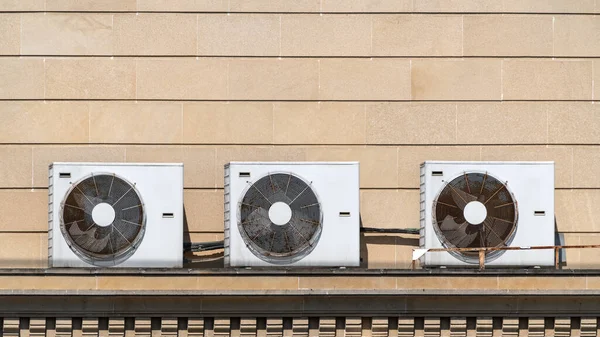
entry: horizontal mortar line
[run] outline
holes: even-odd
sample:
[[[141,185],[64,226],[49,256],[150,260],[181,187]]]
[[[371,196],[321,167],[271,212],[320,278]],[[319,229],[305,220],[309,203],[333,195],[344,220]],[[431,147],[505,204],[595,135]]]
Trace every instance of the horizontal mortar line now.
[[[418,191],[421,189],[418,187],[360,187],[360,191]],[[0,187],[0,191],[27,191],[36,192],[47,191],[49,187],[40,186],[34,187],[28,186],[30,187]],[[555,191],[584,191],[588,190],[593,191],[597,190],[600,191],[600,186],[596,187],[555,187]],[[184,187],[184,191],[205,191],[220,192],[225,189],[222,187]]]
[[[48,229],[44,230],[0,230],[0,234],[46,234],[48,233]],[[184,235],[187,234],[207,234],[211,235],[216,234],[223,234],[223,230],[218,231],[212,230],[203,231],[199,230],[185,231],[184,229]],[[223,226],[222,222],[220,225]],[[184,242],[186,242],[185,239]]]
[[[224,187],[183,187],[184,191],[211,191],[215,192],[222,191]],[[0,191],[5,190],[3,191],[10,190],[46,190],[49,188],[47,187],[42,186],[39,186],[35,187],[0,187]],[[132,163],[122,162],[118,162],[124,164],[130,164]]]
[[[545,59],[572,59],[575,61],[579,59],[583,60],[592,59],[600,59],[600,55],[596,56],[549,56],[541,55],[537,56],[519,55],[510,55],[506,56],[496,55],[433,55],[429,56],[417,55],[414,56],[410,55],[207,55],[185,54],[167,55],[163,54],[149,55],[137,55],[133,54],[129,55],[93,54],[3,54],[0,58],[103,58],[139,58],[143,59],[152,58],[216,58],[239,59],[459,59]]]
[[[600,102],[600,100],[584,99],[489,99],[485,100],[469,99],[456,100],[446,99],[417,100],[411,99],[382,99],[376,100],[362,99],[364,100],[334,99],[200,99],[189,99],[141,98],[136,99],[134,98],[0,98],[0,102],[6,101],[9,102],[25,102],[29,101],[34,102],[126,102],[293,102],[308,103],[312,102],[317,103],[334,103],[338,102],[345,103],[429,103],[486,103],[490,102],[494,103],[511,102],[532,102],[536,103],[551,102],[574,102],[591,103]]]
[[[115,143],[94,143],[90,142],[86,143],[69,142],[59,143],[25,143],[9,143],[11,142],[4,143],[0,142],[0,147],[5,146],[33,146],[37,147],[52,146],[95,146],[118,147],[122,146],[135,147],[153,146],[168,147],[220,147],[243,146],[268,147],[364,147],[371,148],[394,147],[499,147],[497,146],[509,147],[532,146],[532,147],[563,146],[592,147],[600,146],[600,143],[491,143],[487,144],[473,143],[381,143],[383,144],[375,143],[154,143],[150,142],[140,143],[129,143],[125,142]]]
[[[0,235],[5,234],[48,234],[48,229],[44,230],[0,230]],[[184,235],[188,234],[197,235],[195,234],[216,235],[221,235],[225,232],[222,230],[218,231],[214,230],[209,230],[205,231],[199,230],[192,230],[190,231],[183,231]],[[555,232],[562,234],[576,235],[583,234],[596,234],[600,235],[600,231],[578,231],[580,232],[572,231],[564,231],[558,230]],[[372,233],[367,233],[371,238],[378,234],[383,235],[397,234],[405,236],[406,235],[420,235],[417,233],[413,234],[409,233],[379,233],[376,232]],[[407,226],[395,226],[390,229],[398,228],[402,228]],[[188,241],[184,240],[184,242],[194,242],[194,240]],[[224,224],[220,223],[221,227]],[[383,245],[389,245],[387,244],[380,244]]]
[[[598,16],[600,12],[518,12],[502,11],[492,12],[446,11],[375,11],[371,12],[359,11],[299,11],[295,12],[285,11],[189,11],[140,11],[124,10],[86,11],[80,10],[76,11],[62,10],[42,10],[20,11],[4,11],[0,13],[49,13],[72,14],[166,14],[240,14],[287,15],[319,15],[323,14],[332,15],[347,15],[351,14],[360,15],[417,15],[421,14],[426,15],[501,15],[505,14],[514,15],[563,15],[567,16],[571,15],[588,16]]]
[[[48,187],[40,186],[35,187],[0,187],[0,191],[8,191],[13,190],[17,191],[26,190],[36,190],[41,191],[49,189]],[[415,188],[409,187],[361,187],[360,190],[419,190],[418,186]],[[184,187],[184,191],[209,191],[218,192],[223,191],[224,187]],[[128,164],[127,162],[122,164]]]
[[[168,276],[172,274],[196,276],[248,276],[271,275],[310,277],[319,276],[343,277],[347,275],[352,276],[374,276],[397,277],[425,276],[434,278],[442,276],[459,277],[471,276],[478,277],[520,276],[557,277],[588,276],[600,276],[600,269],[565,269],[557,270],[553,268],[529,269],[497,269],[493,268],[480,271],[476,268],[452,269],[397,269],[393,268],[383,269],[346,268],[344,269],[324,267],[311,268],[289,269],[215,268],[190,269],[186,268],[168,269],[162,269],[146,268],[142,269],[134,268],[105,268],[101,269],[85,268],[0,268],[0,275],[12,276],[16,274],[29,275],[54,275],[67,274],[77,276],[107,276],[129,274],[138,275],[142,273],[149,276]],[[359,293],[368,292],[370,290],[363,289]],[[457,291],[454,289],[446,289],[450,291]],[[355,295],[357,290],[352,290]]]

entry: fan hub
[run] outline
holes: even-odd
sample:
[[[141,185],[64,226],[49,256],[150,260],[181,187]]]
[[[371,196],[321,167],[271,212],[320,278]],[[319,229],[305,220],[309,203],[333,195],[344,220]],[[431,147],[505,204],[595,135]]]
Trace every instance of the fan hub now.
[[[292,211],[289,205],[283,202],[276,202],[270,206],[268,213],[269,218],[272,223],[276,225],[282,226],[288,223],[291,219],[292,215]]]
[[[97,225],[102,227],[106,227],[110,225],[114,222],[115,218],[115,210],[110,204],[106,203],[99,203],[93,208],[92,213],[92,219]]]
[[[470,201],[465,207],[463,211],[464,218],[469,224],[474,225],[479,225],[483,223],[487,216],[487,210],[484,204],[478,201]]]

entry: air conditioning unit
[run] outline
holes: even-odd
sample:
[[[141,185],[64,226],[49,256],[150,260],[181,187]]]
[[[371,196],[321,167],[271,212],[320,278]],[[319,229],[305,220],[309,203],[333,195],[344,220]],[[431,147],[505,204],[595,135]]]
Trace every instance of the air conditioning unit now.
[[[526,250],[532,246],[553,246],[555,238],[554,207],[554,162],[447,162],[427,161],[421,165],[421,184],[420,195],[421,215],[420,248],[522,247],[522,250],[501,250],[487,251],[485,257],[485,265],[490,267],[537,266],[550,266],[554,264],[554,253],[553,249],[535,250]],[[420,259],[421,266],[479,266],[479,256],[477,251],[426,252]]]
[[[49,267],[111,267],[166,268],[182,267],[183,259],[183,164],[158,164],[54,163],[49,166]]]
[[[359,234],[360,229],[359,210],[359,164],[355,162],[299,162],[295,163],[275,162],[268,163],[252,162],[233,162],[225,165],[225,267],[259,266],[337,267],[346,266],[358,266],[360,262]]]

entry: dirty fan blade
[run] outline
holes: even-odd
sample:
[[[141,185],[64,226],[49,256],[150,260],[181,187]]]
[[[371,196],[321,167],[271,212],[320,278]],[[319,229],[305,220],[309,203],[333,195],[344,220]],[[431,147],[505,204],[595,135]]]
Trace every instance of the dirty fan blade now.
[[[449,184],[451,188],[450,190],[451,194],[453,200],[459,208],[462,211],[469,202],[478,200],[477,199],[477,197],[468,193],[458,189]]]
[[[468,226],[468,222],[459,223],[455,222],[454,218],[448,215],[443,221],[440,226],[440,230],[444,233],[445,238],[450,242],[454,242],[456,247],[469,247],[477,238],[477,232],[472,233],[470,234],[466,232]]]

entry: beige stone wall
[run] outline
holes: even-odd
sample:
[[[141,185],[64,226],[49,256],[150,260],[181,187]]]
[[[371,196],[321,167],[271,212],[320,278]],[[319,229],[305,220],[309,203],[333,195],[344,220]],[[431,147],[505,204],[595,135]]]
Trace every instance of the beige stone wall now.
[[[185,163],[185,204],[191,241],[214,240],[222,237],[222,165],[231,160],[359,160],[361,164],[361,213],[364,227],[418,227],[418,164],[424,160],[550,160],[556,161],[556,221],[568,244],[600,243],[600,105],[593,103],[600,93],[600,1],[590,0],[273,0],[0,0],[0,267],[45,267],[47,254],[47,166],[51,161],[178,162]],[[418,244],[415,237],[367,235],[363,241],[363,265],[376,268],[408,268],[411,247]],[[568,251],[568,267],[596,267],[600,250]]]

